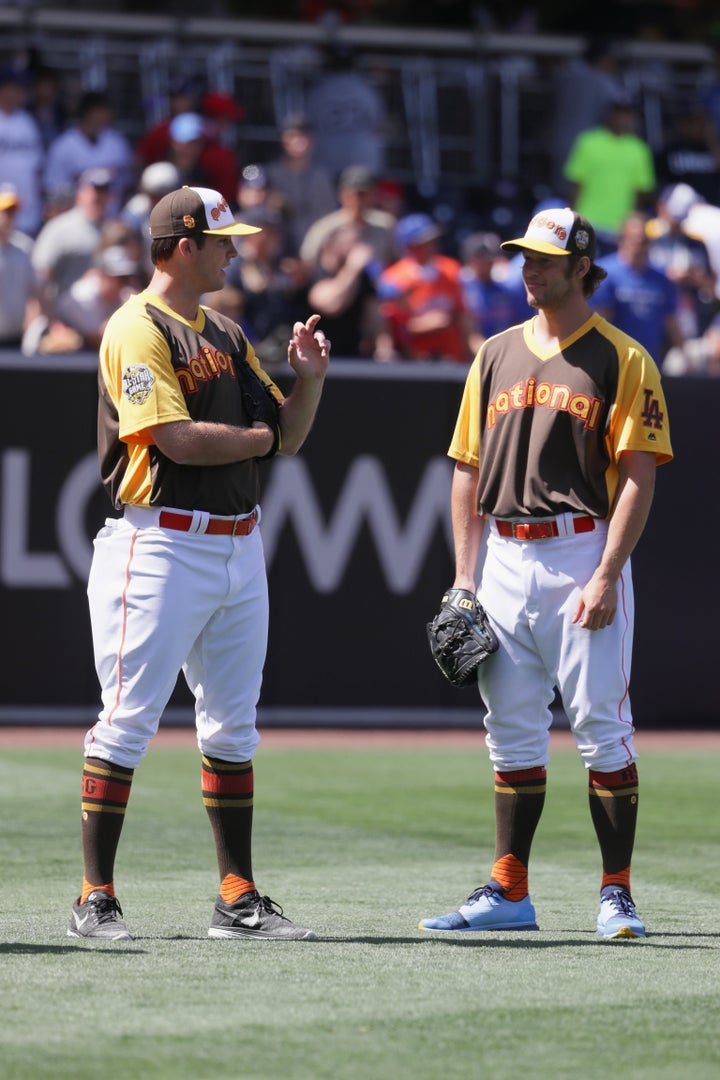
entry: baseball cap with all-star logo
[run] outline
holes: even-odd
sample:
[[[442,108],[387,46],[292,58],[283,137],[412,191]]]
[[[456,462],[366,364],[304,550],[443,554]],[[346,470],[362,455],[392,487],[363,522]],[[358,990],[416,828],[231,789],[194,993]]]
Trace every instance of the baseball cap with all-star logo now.
[[[544,209],[535,215],[529,223],[523,237],[503,242],[501,246],[504,250],[514,253],[525,250],[535,251],[542,254],[559,256],[584,255],[594,260],[596,252],[596,236],[592,225],[583,217],[569,207]]]
[[[228,236],[247,235],[261,231],[258,227],[235,221],[227,201],[219,192],[209,188],[185,186],[165,195],[151,211],[149,225],[151,238],[184,237],[205,233],[218,236]]]

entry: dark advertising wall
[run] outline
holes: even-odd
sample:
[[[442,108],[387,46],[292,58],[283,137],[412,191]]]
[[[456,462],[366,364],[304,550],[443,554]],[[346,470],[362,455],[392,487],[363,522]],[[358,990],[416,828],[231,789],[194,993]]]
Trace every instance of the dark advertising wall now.
[[[271,637],[261,705],[261,723],[436,725],[478,723],[478,702],[472,691],[456,691],[445,682],[429,657],[424,628],[452,574],[449,492],[452,465],[445,455],[462,389],[463,372],[442,366],[371,366],[340,361],[327,385],[317,424],[301,456],[265,464],[262,528],[271,587]],[[0,607],[3,643],[0,676],[0,723],[88,723],[97,712],[97,696],[85,592],[94,533],[110,511],[98,481],[95,453],[95,370],[93,357],[40,361],[0,359],[4,387],[0,441]],[[720,725],[720,696],[711,656],[716,650],[719,589],[716,568],[720,515],[717,499],[715,421],[720,405],[720,380],[665,380],[677,461],[660,469],[651,521],[633,559],[638,608],[632,689],[637,724],[674,727]],[[170,722],[191,721],[190,695],[180,681],[166,713]]]

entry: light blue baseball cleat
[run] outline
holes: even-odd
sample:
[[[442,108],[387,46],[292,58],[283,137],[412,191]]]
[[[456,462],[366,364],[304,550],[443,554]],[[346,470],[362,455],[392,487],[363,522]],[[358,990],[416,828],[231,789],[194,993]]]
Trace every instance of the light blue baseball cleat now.
[[[628,939],[645,938],[646,934],[645,926],[638,917],[633,901],[628,891],[621,887],[606,887],[601,894],[601,903],[597,921],[597,935],[605,939]]]
[[[436,932],[467,931],[533,930],[538,930],[534,908],[529,895],[517,902],[509,901],[491,884],[478,888],[458,910],[433,918],[422,919],[418,926],[419,930]]]

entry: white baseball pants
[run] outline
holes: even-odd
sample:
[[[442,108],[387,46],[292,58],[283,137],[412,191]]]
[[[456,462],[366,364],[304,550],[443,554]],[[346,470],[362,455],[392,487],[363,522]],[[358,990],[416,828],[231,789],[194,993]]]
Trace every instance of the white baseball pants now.
[[[195,698],[197,741],[201,752],[228,761],[250,761],[260,740],[255,723],[268,635],[268,602],[266,572],[259,527],[248,536],[204,535],[165,530],[154,524],[139,528],[124,519],[108,519],[95,540],[88,590],[96,668],[101,688],[102,707],[97,724],[85,735],[85,754],[134,769],[145,755],[181,670]]]
[[[541,540],[522,541],[498,536],[490,524],[479,595],[499,639],[499,650],[479,668],[479,690],[486,707],[486,741],[495,769],[513,771],[547,764],[554,692],[556,685],[585,767],[612,773],[635,760],[629,690],[634,608],[630,563],[626,564],[618,584],[619,604],[612,626],[593,632],[571,622],[582,591],[600,561],[607,534],[607,523],[598,521],[593,532]]]

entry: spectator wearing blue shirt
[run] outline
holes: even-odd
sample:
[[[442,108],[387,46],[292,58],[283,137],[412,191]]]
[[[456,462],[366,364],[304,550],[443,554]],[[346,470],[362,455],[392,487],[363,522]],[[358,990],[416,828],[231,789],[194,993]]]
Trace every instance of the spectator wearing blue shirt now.
[[[499,260],[507,261],[500,247],[500,238],[492,232],[471,233],[462,243],[460,253],[462,265],[459,278],[467,309],[471,314],[473,322],[472,349],[477,352],[484,340],[527,318],[529,313],[523,288],[523,297],[507,283],[494,277],[494,269]]]
[[[700,337],[716,313],[716,276],[711,268],[708,250],[703,240],[686,232],[682,227],[687,211],[687,185],[668,186],[660,195],[657,204],[657,217],[648,221],[647,230],[650,241],[649,256],[650,265],[659,270],[678,286],[679,293],[679,318],[685,339]]]
[[[684,341],[679,318],[679,295],[677,287],[663,272],[652,267],[649,262],[649,241],[644,216],[633,213],[623,224],[620,234],[617,251],[598,260],[598,264],[607,271],[607,276],[591,299],[591,306],[615,325],[640,343],[660,365],[669,346],[682,348]]]

